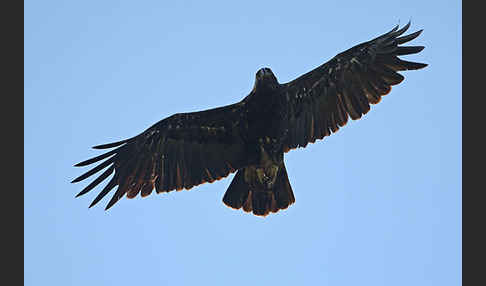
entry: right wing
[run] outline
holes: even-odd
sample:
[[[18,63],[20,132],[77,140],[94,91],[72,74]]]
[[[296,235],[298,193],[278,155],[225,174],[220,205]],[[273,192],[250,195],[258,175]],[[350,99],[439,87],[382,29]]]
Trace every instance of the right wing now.
[[[285,151],[299,147],[303,147],[335,132],[347,123],[349,117],[354,120],[358,119],[370,110],[370,104],[377,104],[383,96],[390,92],[392,86],[400,83],[404,78],[398,71],[422,69],[428,64],[412,62],[401,59],[397,56],[414,54],[423,50],[424,46],[403,46],[402,44],[409,42],[419,36],[422,30],[404,36],[400,36],[410,27],[410,22],[398,31],[398,26],[389,32],[374,39],[355,46],[337,55],[333,59],[292,81],[283,85],[282,100],[286,102],[289,118],[288,135],[284,144]]]

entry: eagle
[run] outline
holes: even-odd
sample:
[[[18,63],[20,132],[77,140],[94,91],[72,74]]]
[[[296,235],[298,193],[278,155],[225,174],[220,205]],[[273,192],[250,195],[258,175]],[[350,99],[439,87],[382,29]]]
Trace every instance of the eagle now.
[[[271,69],[266,67],[257,71],[253,88],[240,102],[204,111],[175,114],[156,123],[138,135],[131,138],[112,143],[94,146],[94,149],[112,149],[107,152],[79,163],[74,166],[84,166],[105,160],[71,182],[79,182],[107,168],[75,197],[86,194],[114,173],[112,177],[88,207],[94,206],[113,189],[117,188],[104,210],[109,209],[124,196],[134,198],[140,193],[142,198],[150,195],[155,188],[156,194],[192,188],[206,182],[211,183],[236,172],[222,199],[225,205],[262,217],[288,207],[296,201],[284,163],[284,154],[290,150],[307,145],[334,133],[346,124],[349,118],[357,120],[370,110],[370,104],[378,104],[382,96],[388,94],[392,86],[400,83],[405,79],[398,71],[423,69],[427,64],[402,60],[399,56],[419,53],[425,46],[402,46],[420,35],[422,30],[403,36],[410,26],[410,21],[400,29],[398,25],[388,32],[374,39],[357,45],[339,54],[320,66],[287,83],[279,83]]]

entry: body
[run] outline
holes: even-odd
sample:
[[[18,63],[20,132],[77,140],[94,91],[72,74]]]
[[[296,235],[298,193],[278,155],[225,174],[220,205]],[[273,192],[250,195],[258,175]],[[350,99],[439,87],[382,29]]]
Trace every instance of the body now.
[[[281,102],[280,98],[281,94],[281,87],[273,73],[269,68],[262,68],[256,73],[255,86],[250,95],[245,100],[245,113],[247,117],[242,128],[246,128],[240,132],[248,135],[247,140],[248,148],[255,153],[255,165],[257,169],[264,168],[266,173],[271,172],[275,173],[275,171],[270,171],[283,162],[283,144],[286,134],[286,129],[285,127],[287,122],[286,113],[282,113]]]
[[[271,212],[286,208],[295,201],[285,168],[284,161],[284,142],[286,138],[288,117],[281,105],[282,88],[272,71],[268,68],[262,68],[256,74],[254,87],[249,96],[243,100],[245,108],[246,119],[242,121],[241,133],[247,134],[246,142],[251,160],[246,167],[239,170],[223,198],[223,202],[227,205],[237,209],[241,207],[247,212],[251,211],[255,214],[264,216]]]

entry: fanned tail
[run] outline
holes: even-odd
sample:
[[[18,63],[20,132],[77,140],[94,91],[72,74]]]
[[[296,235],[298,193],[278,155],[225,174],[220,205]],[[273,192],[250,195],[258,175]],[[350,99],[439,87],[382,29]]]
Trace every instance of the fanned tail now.
[[[256,182],[247,182],[245,179],[245,170],[246,168],[238,170],[223,198],[224,204],[232,208],[237,209],[243,208],[244,212],[253,212],[254,215],[261,216],[266,216],[271,212],[275,213],[282,209],[285,209],[295,202],[295,198],[292,190],[284,164],[282,163],[279,169],[276,180],[272,188],[268,189],[264,187]]]

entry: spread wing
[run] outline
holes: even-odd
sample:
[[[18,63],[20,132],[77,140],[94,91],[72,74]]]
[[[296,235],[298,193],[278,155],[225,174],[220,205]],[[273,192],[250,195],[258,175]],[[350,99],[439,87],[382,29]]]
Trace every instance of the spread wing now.
[[[309,143],[335,132],[347,123],[348,116],[355,120],[360,118],[370,110],[370,104],[375,104],[379,102],[382,96],[390,92],[391,86],[399,83],[405,78],[396,71],[421,69],[428,65],[402,60],[398,56],[418,53],[423,50],[424,46],[400,46],[419,36],[422,30],[405,36],[400,36],[410,27],[410,22],[399,31],[397,26],[389,32],[367,42],[362,43],[339,54],[329,61],[313,70],[290,82],[283,85],[282,100],[287,101],[287,114],[289,114],[289,124],[287,136],[284,146],[285,151],[298,147],[304,147]]]
[[[149,195],[155,187],[157,193],[175,190],[188,189],[205,182],[212,182],[228,175],[244,165],[246,160],[244,145],[238,131],[238,127],[242,117],[241,109],[244,102],[199,112],[176,114],[157,123],[139,135],[129,139],[117,142],[92,147],[96,149],[117,148],[98,156],[84,161],[74,166],[84,166],[107,159],[95,167],[72,181],[74,183],[85,179],[107,167],[103,173],[81,191],[77,196],[83,195],[91,190],[114,172],[114,176],[93,201],[90,207],[94,205],[116,186],[119,186],[106,207],[108,209],[126,194],[128,198],[133,198],[140,192],[142,197]]]

